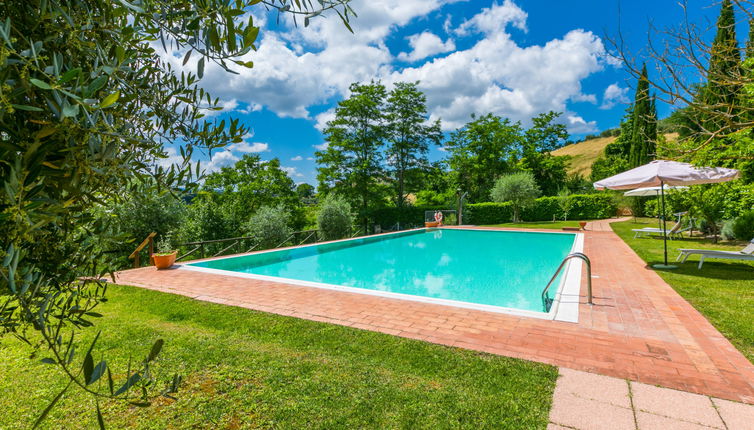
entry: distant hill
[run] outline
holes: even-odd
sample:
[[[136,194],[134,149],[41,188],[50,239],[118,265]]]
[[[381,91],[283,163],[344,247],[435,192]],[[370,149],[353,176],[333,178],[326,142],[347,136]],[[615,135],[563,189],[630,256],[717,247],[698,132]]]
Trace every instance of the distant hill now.
[[[615,142],[616,136],[608,137],[594,138],[560,148],[552,152],[553,155],[559,156],[563,156],[567,155],[572,157],[569,162],[568,174],[578,173],[588,179],[591,172],[592,163],[603,154],[605,147],[610,143]],[[665,138],[670,141],[675,140],[678,136],[677,132],[676,133],[665,134]]]

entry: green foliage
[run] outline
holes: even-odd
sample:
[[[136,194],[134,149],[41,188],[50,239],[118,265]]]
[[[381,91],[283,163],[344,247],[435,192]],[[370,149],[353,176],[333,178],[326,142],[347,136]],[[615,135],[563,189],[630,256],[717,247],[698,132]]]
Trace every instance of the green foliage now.
[[[315,194],[315,187],[310,184],[306,183],[301,183],[296,186],[296,193],[302,202],[310,201],[314,198]]]
[[[478,118],[474,118],[462,128],[453,132],[446,146],[449,153],[448,164],[454,176],[455,182],[460,189],[468,193],[468,201],[473,202],[486,201],[497,177],[512,170],[515,163],[515,155],[519,148],[521,140],[522,129],[520,124],[491,114],[487,114]]]
[[[355,83],[350,86],[350,97],[339,102],[335,112],[335,119],[329,121],[324,132],[328,147],[315,153],[318,166],[318,178],[321,192],[326,194],[333,191],[343,196],[356,208],[363,224],[367,222],[367,212],[382,202],[385,189],[382,179],[385,174],[382,164],[382,149],[386,135],[383,111],[387,93],[383,84],[377,82],[366,84]]]
[[[754,210],[752,210],[742,214],[742,215],[736,218],[732,226],[732,230],[733,234],[736,239],[741,240],[749,241],[754,239]]]
[[[520,213],[521,209],[531,205],[540,194],[540,192],[533,175],[529,172],[520,172],[502,176],[496,181],[491,193],[492,200],[496,202],[510,202],[513,209],[513,222],[520,222]]]
[[[617,205],[612,195],[604,193],[582,195],[571,194],[572,205],[569,215],[571,219],[601,219],[615,216]],[[464,215],[464,222],[476,225],[485,225],[506,223],[512,219],[513,207],[511,203],[488,203],[466,204]],[[555,218],[563,218],[564,214],[559,205],[559,197],[546,196],[536,199],[533,205],[522,210],[521,218],[527,221],[551,221]]]
[[[277,247],[284,243],[293,231],[289,226],[290,216],[286,208],[281,205],[276,206],[264,206],[258,209],[245,225],[245,230],[254,241],[259,244],[257,249],[269,249]]]
[[[219,171],[207,175],[203,189],[211,194],[213,200],[220,206],[224,218],[232,225],[239,226],[261,207],[283,205],[293,216],[291,223],[297,228],[302,227],[304,222],[300,199],[293,181],[281,168],[279,159],[275,158],[268,161],[262,160],[260,156],[255,154],[246,154],[231,167],[224,167]],[[239,232],[231,229],[229,237],[237,236]]]
[[[567,179],[568,156],[554,156],[549,153],[561,146],[570,137],[564,124],[555,122],[562,114],[550,111],[532,118],[532,126],[524,132],[522,141],[521,156],[519,163],[519,169],[530,171],[533,175],[536,182],[544,195],[556,195]]]
[[[403,228],[424,226],[425,211],[448,210],[449,206],[437,205],[433,205],[421,206],[417,205],[415,206],[405,206],[404,208],[390,207],[386,207],[378,208],[370,212],[370,220],[375,224],[380,226],[384,229],[391,228],[399,223]],[[446,221],[446,224],[450,223]]]
[[[657,115],[655,101],[654,97],[650,95],[646,63],[642,69],[637,85],[631,116],[633,121],[630,138],[626,140],[630,142],[630,151],[628,155],[629,163],[630,167],[636,167],[647,163],[656,157],[657,130]]]
[[[155,244],[155,252],[159,254],[163,254],[172,253],[175,249],[172,239],[172,234],[166,234],[158,239]]]
[[[100,244],[110,242],[117,216],[96,216],[108,210],[103,204],[123,205],[130,184],[150,177],[160,190],[181,189],[190,192],[200,169],[191,169],[190,158],[195,149],[212,150],[240,140],[249,131],[235,119],[207,119],[206,110],[218,110],[218,102],[197,85],[208,60],[224,68],[252,66],[236,59],[254,49],[259,30],[248,12],[258,1],[207,0],[203,2],[78,0],[63,1],[30,0],[3,3],[3,19],[0,25],[0,129],[0,257],[0,292],[5,296],[0,319],[0,333],[25,338],[31,329],[41,337],[32,347],[41,350],[68,375],[70,383],[55,396],[51,406],[72,386],[101,398],[125,398],[145,404],[164,384],[151,369],[155,353],[126,371],[109,371],[106,362],[95,363],[92,357],[101,355],[94,342],[75,353],[77,328],[91,326],[98,314],[92,310],[102,301],[106,285],[97,281],[116,266]],[[266,6],[307,17],[337,6],[344,20],[350,15],[345,1],[324,1],[318,9],[276,0],[268,0]],[[167,52],[182,51],[199,58],[197,74],[176,71],[158,52],[158,44]],[[167,168],[160,162],[167,158],[166,145],[180,150],[181,161]],[[111,373],[125,378],[122,388],[112,391]],[[108,375],[108,384],[92,384],[104,374]],[[176,389],[176,378],[162,392],[166,394]],[[50,407],[42,412],[40,420],[49,413]],[[97,406],[97,421],[103,421]]]
[[[608,156],[598,158],[592,165],[592,169],[590,177],[591,181],[595,182],[600,180],[617,174],[630,169],[628,161],[626,158],[618,155],[606,155]]]
[[[392,91],[388,94],[384,110],[386,139],[388,143],[386,151],[386,160],[391,169],[387,172],[392,181],[395,195],[395,204],[399,207],[404,207],[407,191],[417,191],[422,184],[426,171],[429,167],[428,155],[430,142],[439,146],[442,136],[439,120],[429,124],[426,103],[426,96],[417,88],[418,83],[397,82]]]
[[[574,203],[574,200],[570,191],[564,188],[558,195],[558,203],[559,207],[563,214],[563,221],[567,220],[568,215],[572,208]]]
[[[331,193],[321,201],[319,210],[317,214],[317,226],[321,240],[335,240],[344,238],[350,236],[351,231],[354,221],[350,204],[343,198],[335,194]]]

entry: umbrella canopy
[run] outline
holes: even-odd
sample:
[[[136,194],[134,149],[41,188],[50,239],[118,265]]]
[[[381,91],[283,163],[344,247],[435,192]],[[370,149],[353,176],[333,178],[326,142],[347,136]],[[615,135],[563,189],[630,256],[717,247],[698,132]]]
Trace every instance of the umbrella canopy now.
[[[739,170],[717,167],[713,168],[692,166],[691,164],[673,161],[657,160],[608,178],[598,181],[593,184],[596,189],[612,189],[616,190],[641,188],[646,187],[659,187],[663,185],[677,186],[725,182],[739,177]]]
[[[623,194],[626,196],[659,196],[663,187],[656,186],[658,187],[650,187],[640,188],[628,191]],[[683,190],[688,189],[688,187],[682,186],[664,186],[664,191],[671,190]]]
[[[738,170],[718,167],[713,168],[705,167],[696,167],[686,163],[663,160],[656,160],[649,163],[594,183],[596,189],[630,190],[648,187],[656,187],[660,188],[661,206],[661,217],[664,246],[664,264],[655,264],[655,268],[675,268],[668,264],[667,237],[667,229],[664,216],[665,208],[664,190],[668,186],[677,186],[726,182],[738,178],[740,174]]]

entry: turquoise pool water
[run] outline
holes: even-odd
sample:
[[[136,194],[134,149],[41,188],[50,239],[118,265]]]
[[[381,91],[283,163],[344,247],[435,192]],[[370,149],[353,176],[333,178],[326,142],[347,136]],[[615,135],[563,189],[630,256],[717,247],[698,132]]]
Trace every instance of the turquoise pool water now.
[[[576,234],[552,233],[440,229],[436,230],[420,230],[248,255],[194,263],[189,266],[338,286],[352,287],[367,290],[540,312],[544,311],[540,293],[562,260],[572,249]],[[558,280],[551,290],[550,297],[557,291]]]

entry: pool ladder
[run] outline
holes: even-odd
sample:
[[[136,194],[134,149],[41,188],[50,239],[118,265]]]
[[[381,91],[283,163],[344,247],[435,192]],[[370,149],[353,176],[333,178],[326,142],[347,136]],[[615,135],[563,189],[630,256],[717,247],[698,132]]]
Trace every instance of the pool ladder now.
[[[548,298],[547,293],[550,287],[568,261],[573,258],[577,258],[581,259],[586,263],[587,271],[587,285],[588,287],[587,292],[588,304],[593,305],[592,285],[591,268],[591,263],[589,258],[584,254],[580,252],[575,252],[568,255],[564,258],[556,271],[542,292],[542,299],[545,312],[549,312],[549,311],[554,299]]]

